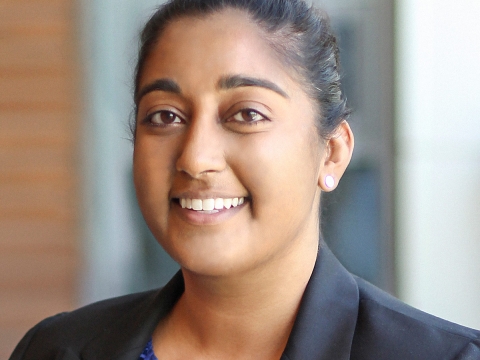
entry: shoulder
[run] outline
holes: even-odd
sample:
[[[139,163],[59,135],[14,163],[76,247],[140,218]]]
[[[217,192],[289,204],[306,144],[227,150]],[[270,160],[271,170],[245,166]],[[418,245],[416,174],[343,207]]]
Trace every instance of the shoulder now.
[[[44,333],[55,338],[72,338],[77,337],[77,334],[88,335],[93,338],[97,332],[101,332],[107,326],[112,325],[121,320],[126,316],[131,317],[138,311],[149,305],[149,300],[153,301],[158,291],[148,291],[104,300],[85,306],[73,311],[60,314],[47,319],[40,323],[38,332]]]
[[[455,324],[420,311],[409,306],[358,277],[355,277],[359,290],[359,308],[358,319],[352,347],[352,355],[356,354],[358,358],[393,359],[417,359],[421,360],[458,359],[467,359],[476,360],[480,359],[480,332]],[[396,355],[392,358],[392,354]]]
[[[125,317],[131,318],[141,314],[154,303],[158,290],[128,295],[101,301],[94,303],[70,312],[64,312],[48,318],[40,322],[28,332],[17,346],[10,359],[45,359],[55,358],[61,349],[67,348],[71,351],[78,352],[90,341],[106,331],[113,329],[120,323],[125,323]]]

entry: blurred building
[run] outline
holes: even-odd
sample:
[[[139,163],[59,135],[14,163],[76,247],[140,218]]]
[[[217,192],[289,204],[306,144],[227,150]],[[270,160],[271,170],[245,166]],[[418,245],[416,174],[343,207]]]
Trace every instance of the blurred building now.
[[[0,358],[7,358],[22,335],[41,318],[93,301],[163,284],[177,268],[152,239],[136,207],[131,174],[131,146],[128,124],[132,109],[131,84],[139,27],[160,0],[41,0],[0,0]],[[339,36],[345,75],[345,90],[355,111],[351,122],[356,135],[356,154],[336,194],[325,198],[323,230],[329,244],[348,268],[423,310],[469,326],[480,328],[480,139],[480,107],[478,85],[480,81],[480,4],[477,0],[396,0],[315,0],[328,10]]]
[[[72,309],[78,304],[78,288],[82,257],[80,232],[81,222],[80,204],[81,164],[78,146],[81,141],[81,96],[80,75],[82,71],[76,29],[79,24],[72,1],[62,0],[26,1],[2,0],[0,4],[0,359],[6,359],[25,331],[42,318],[60,311]]]

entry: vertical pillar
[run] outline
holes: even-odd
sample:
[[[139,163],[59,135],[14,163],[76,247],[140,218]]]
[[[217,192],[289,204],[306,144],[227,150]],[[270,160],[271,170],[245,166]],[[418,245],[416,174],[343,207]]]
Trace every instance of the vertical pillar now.
[[[476,0],[462,0],[454,2],[446,0],[403,0],[397,2],[397,138],[397,214],[398,236],[397,247],[399,294],[405,301],[428,312],[468,326],[480,328],[480,106],[478,85],[480,81],[480,3]]]

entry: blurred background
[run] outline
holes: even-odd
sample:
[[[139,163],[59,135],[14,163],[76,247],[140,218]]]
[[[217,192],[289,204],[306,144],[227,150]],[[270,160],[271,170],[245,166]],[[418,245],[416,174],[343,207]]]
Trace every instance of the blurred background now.
[[[164,254],[149,233],[136,206],[131,173],[132,147],[128,125],[132,112],[132,75],[137,47],[137,32],[160,0],[0,0],[0,358],[7,358],[23,334],[42,318],[100,299],[163,285],[178,267]],[[339,37],[344,73],[344,88],[354,112],[351,121],[357,140],[353,161],[337,191],[323,198],[323,235],[347,268],[416,307],[436,315],[472,327],[480,328],[480,99],[480,2],[476,0],[326,0],[314,1],[328,10]]]

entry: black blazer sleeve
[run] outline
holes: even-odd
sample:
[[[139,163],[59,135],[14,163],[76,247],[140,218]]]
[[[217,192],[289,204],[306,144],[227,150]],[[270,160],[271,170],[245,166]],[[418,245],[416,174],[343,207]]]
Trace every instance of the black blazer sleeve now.
[[[36,333],[42,328],[46,326],[53,321],[58,317],[62,316],[65,313],[61,313],[54,316],[45,319],[32,328],[28,331],[17,345],[10,357],[9,360],[21,360],[25,358],[25,355],[30,344]],[[78,357],[71,357],[67,358],[63,357],[60,357],[59,360],[78,360]]]

